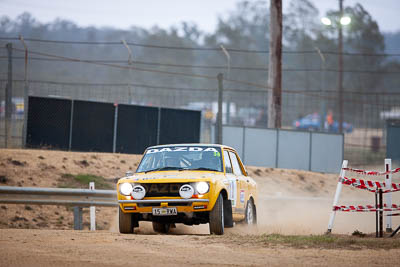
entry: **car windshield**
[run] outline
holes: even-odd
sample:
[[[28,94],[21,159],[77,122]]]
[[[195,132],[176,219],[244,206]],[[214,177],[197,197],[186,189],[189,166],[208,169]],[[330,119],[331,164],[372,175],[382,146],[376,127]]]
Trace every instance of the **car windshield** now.
[[[166,146],[164,147],[159,147],[146,150],[142,160],[136,172],[140,173],[141,172],[160,171],[167,170],[205,170],[222,172],[221,148],[212,146]]]

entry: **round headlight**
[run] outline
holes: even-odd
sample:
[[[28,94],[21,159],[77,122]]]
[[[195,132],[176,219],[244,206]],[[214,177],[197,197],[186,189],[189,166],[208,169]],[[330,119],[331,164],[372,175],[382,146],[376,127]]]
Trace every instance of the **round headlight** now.
[[[204,194],[208,192],[209,188],[209,184],[206,182],[200,182],[196,184],[196,188],[198,193],[200,194]]]
[[[121,194],[128,196],[131,194],[133,188],[131,184],[129,183],[123,183],[119,186]]]
[[[182,198],[188,199],[192,197],[194,193],[194,190],[192,186],[188,184],[185,184],[181,186],[179,190],[179,193]]]
[[[138,200],[143,199],[146,193],[145,189],[144,187],[140,185],[137,185],[133,187],[131,195],[132,195],[132,197]]]

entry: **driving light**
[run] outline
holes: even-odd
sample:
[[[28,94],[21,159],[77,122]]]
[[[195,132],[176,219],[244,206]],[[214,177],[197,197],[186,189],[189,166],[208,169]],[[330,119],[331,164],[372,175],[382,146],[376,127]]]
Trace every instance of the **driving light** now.
[[[131,184],[129,183],[123,183],[119,186],[121,194],[128,196],[131,194],[133,188]]]
[[[206,182],[200,182],[196,184],[196,188],[198,193],[200,194],[204,194],[208,192],[209,188],[209,184]]]
[[[188,199],[192,197],[194,193],[194,190],[192,186],[188,184],[185,184],[181,186],[179,190],[179,193],[182,198]]]
[[[143,199],[146,193],[145,188],[143,186],[139,185],[135,185],[132,190],[132,194],[131,192],[132,197],[138,200]]]

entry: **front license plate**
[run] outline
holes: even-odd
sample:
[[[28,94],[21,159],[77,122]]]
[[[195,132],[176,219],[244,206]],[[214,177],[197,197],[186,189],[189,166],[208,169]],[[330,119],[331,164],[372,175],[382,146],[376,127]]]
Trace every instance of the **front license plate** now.
[[[152,210],[152,214],[156,216],[168,216],[177,215],[177,211],[176,207],[171,207],[173,208],[153,208]]]

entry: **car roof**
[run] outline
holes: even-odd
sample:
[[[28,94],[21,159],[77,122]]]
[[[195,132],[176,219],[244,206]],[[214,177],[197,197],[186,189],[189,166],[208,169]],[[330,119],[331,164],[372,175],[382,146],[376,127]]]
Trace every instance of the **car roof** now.
[[[163,147],[176,146],[211,146],[223,148],[235,150],[236,151],[235,149],[231,147],[226,145],[216,144],[197,143],[189,143],[187,144],[171,144],[159,145],[148,147],[147,149],[159,148]]]

